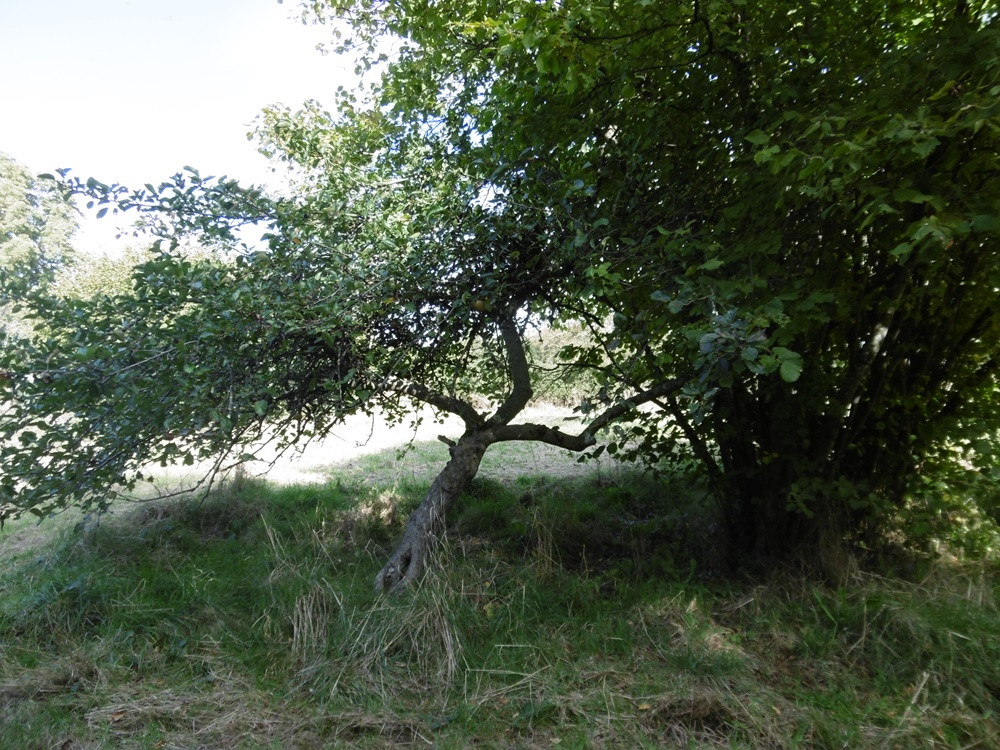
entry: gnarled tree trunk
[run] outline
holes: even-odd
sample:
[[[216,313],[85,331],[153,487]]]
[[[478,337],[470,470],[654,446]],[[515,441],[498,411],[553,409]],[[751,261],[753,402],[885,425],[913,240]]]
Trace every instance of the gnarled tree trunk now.
[[[443,529],[447,511],[477,473],[484,453],[491,443],[487,431],[481,430],[467,433],[450,449],[451,458],[442,471],[435,479],[422,502],[411,514],[398,547],[376,578],[376,588],[385,591],[391,591],[417,580],[425,568],[428,555]]]

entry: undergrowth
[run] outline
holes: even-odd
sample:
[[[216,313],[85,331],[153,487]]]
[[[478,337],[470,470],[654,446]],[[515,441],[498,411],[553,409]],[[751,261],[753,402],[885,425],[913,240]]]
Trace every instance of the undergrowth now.
[[[753,582],[722,575],[715,522],[704,495],[686,483],[664,483],[626,474],[595,479],[478,480],[457,506],[433,571],[404,596],[376,596],[371,583],[427,484],[421,477],[380,485],[346,476],[329,484],[279,488],[255,481],[235,482],[201,503],[164,501],[122,508],[81,533],[67,523],[40,534],[33,526],[14,526],[0,538],[0,746],[7,748],[295,748],[412,746],[467,747],[1000,747],[1000,638],[996,563],[922,563],[919,574],[885,579],[867,573],[836,589],[789,576]]]

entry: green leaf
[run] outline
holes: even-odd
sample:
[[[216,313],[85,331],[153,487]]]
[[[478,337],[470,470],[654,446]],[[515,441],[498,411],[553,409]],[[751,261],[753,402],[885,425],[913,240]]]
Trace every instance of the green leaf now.
[[[782,379],[786,382],[794,382],[798,380],[803,369],[804,362],[801,355],[784,347],[777,346],[772,349],[772,353],[780,363],[779,368],[779,372]]]
[[[935,196],[924,194],[909,187],[901,187],[893,191],[893,198],[898,201],[917,203],[921,203],[930,202],[938,200]]]
[[[940,140],[934,136],[926,138],[915,143],[912,148],[913,152],[917,154],[921,158],[926,159],[931,155],[940,144]]]
[[[763,164],[769,161],[776,154],[781,150],[778,145],[772,145],[757,152],[754,156],[755,163],[759,164]]]
[[[912,253],[914,246],[908,242],[904,242],[899,244],[890,251],[890,254],[894,257],[904,260]]]
[[[973,217],[971,223],[972,230],[976,232],[987,233],[1000,233],[1000,215],[981,214]]]
[[[782,361],[779,370],[781,378],[786,382],[794,382],[798,380],[802,371],[802,360],[794,361],[788,360],[790,361]]]
[[[957,84],[956,80],[949,80],[936,92],[928,98],[928,101],[935,101],[949,94],[953,91]]]

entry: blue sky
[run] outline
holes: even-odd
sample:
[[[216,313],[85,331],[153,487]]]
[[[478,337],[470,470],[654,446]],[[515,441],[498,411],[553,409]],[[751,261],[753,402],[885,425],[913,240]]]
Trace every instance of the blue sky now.
[[[205,174],[224,174],[254,183],[268,180],[269,166],[245,137],[255,116],[263,106],[280,101],[293,107],[310,97],[329,103],[338,85],[352,86],[354,69],[348,61],[316,52],[316,43],[330,40],[329,28],[305,26],[288,17],[298,10],[295,0],[280,4],[273,0],[0,0],[0,149],[38,173],[70,166],[76,175],[132,184],[158,181],[189,164]],[[89,235],[107,234],[111,227],[88,228],[84,242],[104,242]]]

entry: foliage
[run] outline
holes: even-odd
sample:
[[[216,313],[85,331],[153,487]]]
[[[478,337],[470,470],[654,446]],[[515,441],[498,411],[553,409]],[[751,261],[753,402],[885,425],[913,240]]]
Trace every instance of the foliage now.
[[[90,255],[79,258],[73,266],[62,271],[56,278],[54,291],[57,297],[72,298],[91,298],[99,296],[116,296],[127,294],[132,288],[134,270],[136,266],[152,259],[151,255],[146,250],[133,247],[114,255]]]
[[[592,327],[597,347],[567,353],[606,371],[614,394],[694,370],[700,378],[680,399],[662,403],[667,422],[642,426],[634,435],[647,455],[667,455],[683,437],[717,483],[735,548],[779,554],[800,542],[815,550],[818,536],[877,535],[926,472],[995,431],[998,327],[996,242],[1000,221],[997,151],[1000,77],[995,3],[835,3],[466,2],[389,4],[332,0],[308,4],[308,14],[347,20],[343,47],[365,50],[375,61],[386,33],[400,40],[373,107],[404,133],[434,132],[469,172],[484,176],[497,212],[534,231],[534,247],[572,280],[547,296],[562,317],[574,317]]]
[[[535,399],[540,402],[567,407],[576,408],[599,391],[601,383],[592,369],[578,366],[566,360],[566,353],[571,350],[591,347],[593,342],[588,332],[578,325],[571,323],[565,325],[551,324],[534,332],[530,330],[527,340],[527,351],[536,372],[535,381]]]
[[[0,154],[0,293],[0,336],[8,329],[24,332],[17,322],[11,303],[17,299],[13,291],[17,284],[32,288],[51,283],[58,272],[72,262],[76,256],[70,242],[77,226],[72,204],[68,202],[54,181],[36,178],[24,167],[5,154]]]

